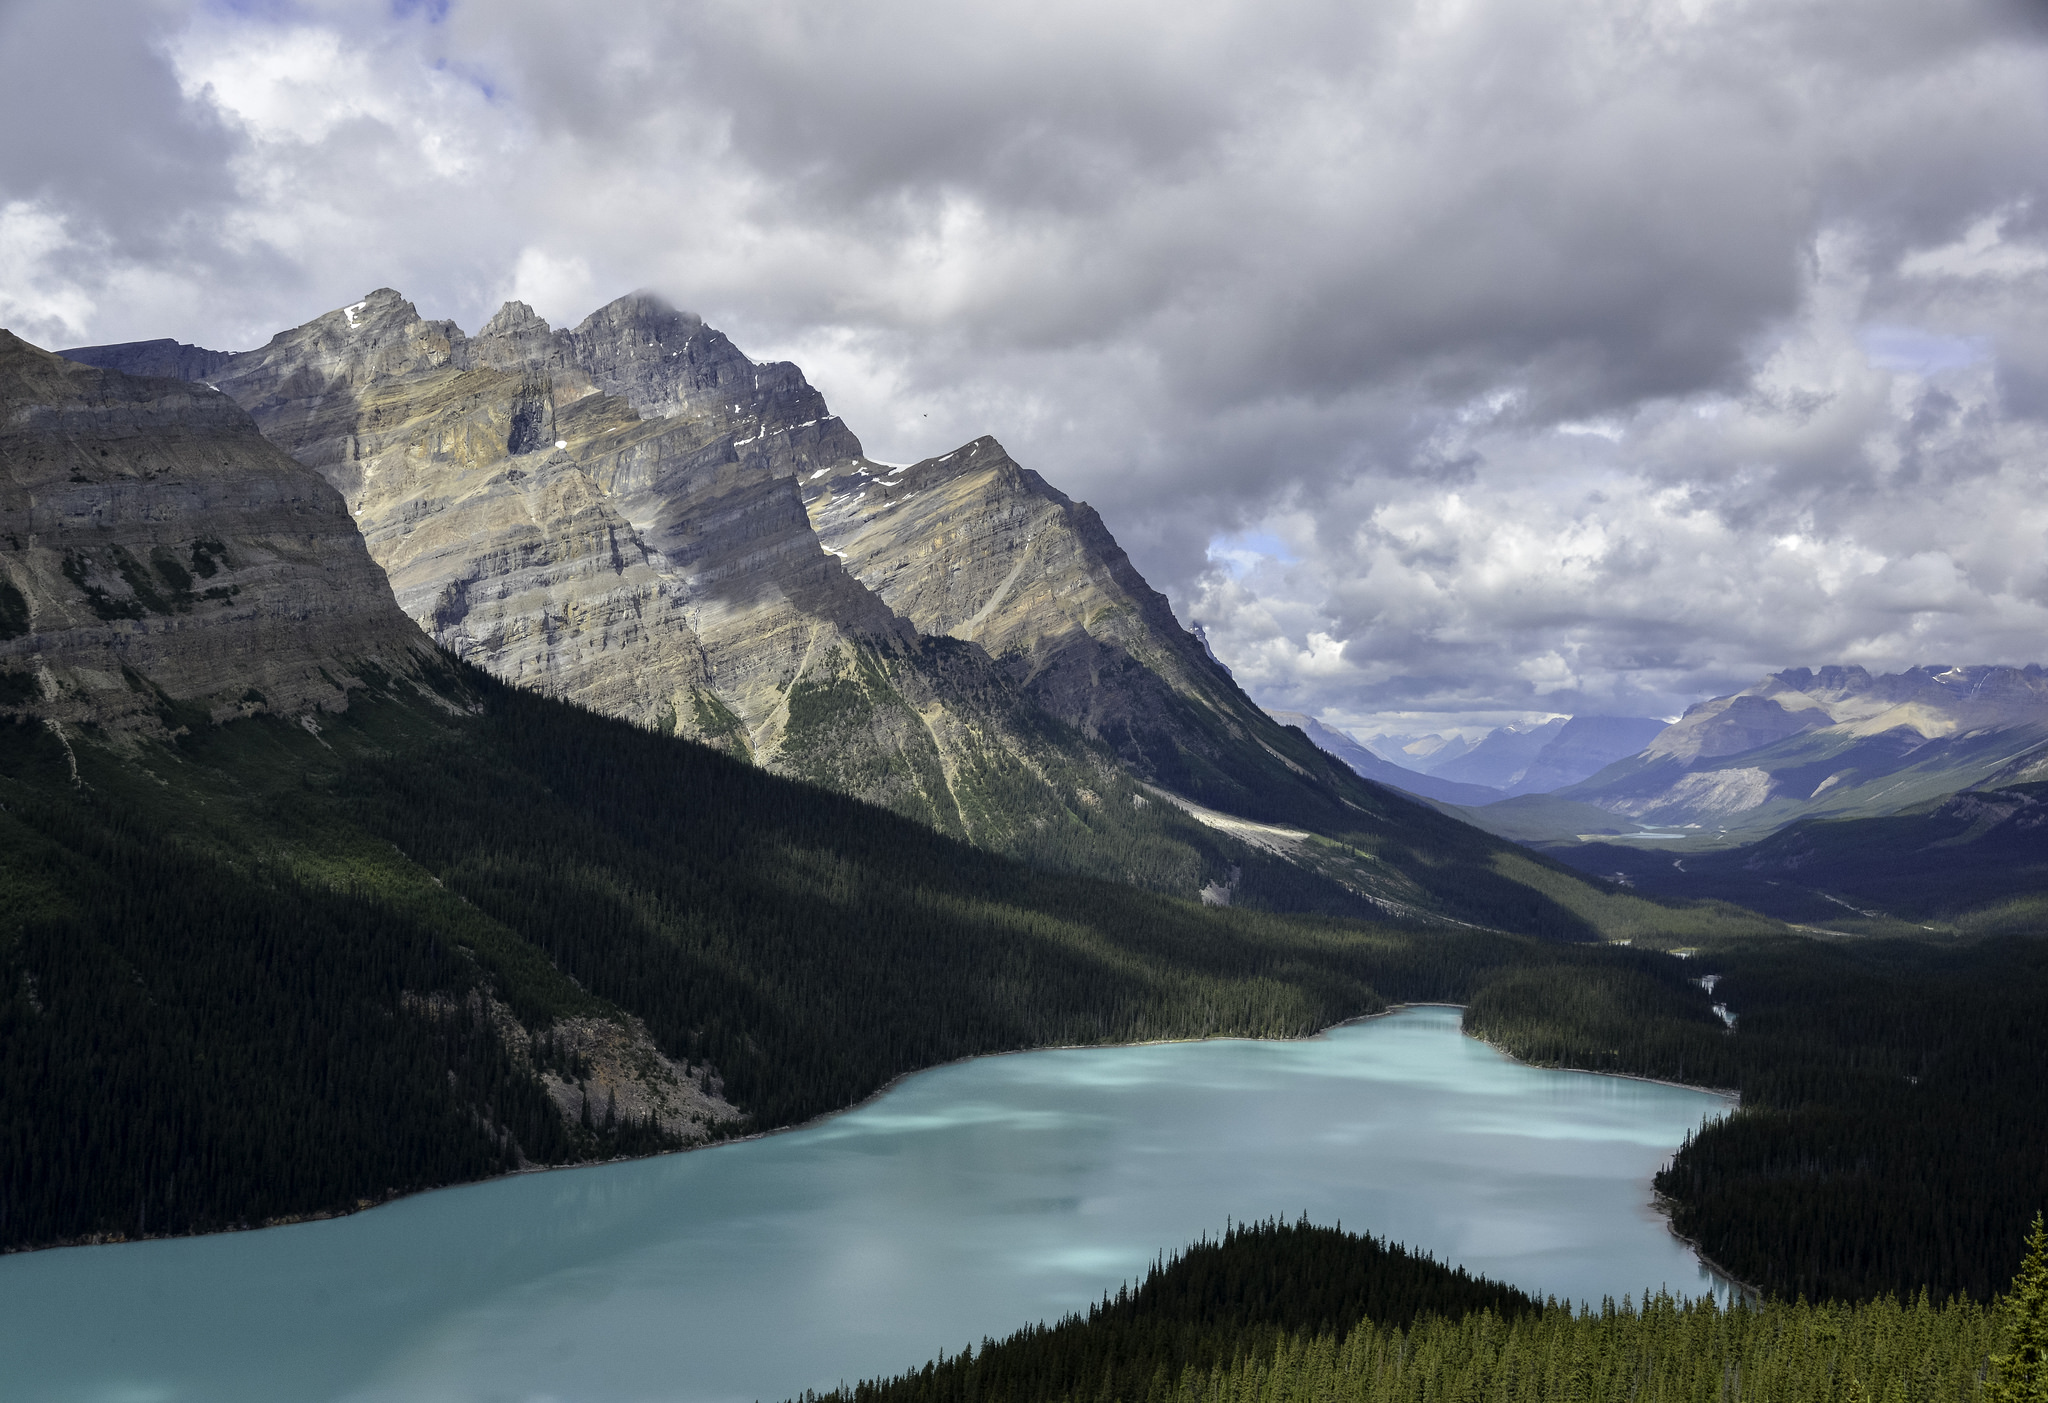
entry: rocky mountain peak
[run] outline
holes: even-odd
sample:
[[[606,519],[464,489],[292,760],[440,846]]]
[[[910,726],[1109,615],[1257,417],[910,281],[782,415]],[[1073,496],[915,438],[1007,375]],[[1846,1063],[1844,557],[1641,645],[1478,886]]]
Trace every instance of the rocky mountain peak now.
[[[622,342],[636,340],[657,345],[680,346],[705,329],[701,316],[677,308],[652,291],[640,290],[620,297],[590,313],[574,328],[573,335],[594,341],[613,340]]]
[[[536,313],[530,305],[522,301],[508,300],[486,323],[478,335],[478,339],[507,336],[526,331],[530,327],[545,335],[552,331],[548,323]]]
[[[507,301],[490,319],[470,344],[470,363],[509,371],[527,367],[556,368],[565,362],[552,327],[525,302]]]
[[[1809,668],[1788,669],[1773,674],[1758,686],[1766,688],[1772,686],[1816,697],[1827,696],[1841,698],[1867,691],[1874,685],[1871,675],[1864,667],[1853,665],[1828,665],[1816,670]]]
[[[1789,692],[1781,698],[1765,696],[1751,691],[1694,705],[1650,742],[1644,753],[1652,757],[1666,757],[1689,762],[1742,753],[1784,738],[1833,724],[1829,713],[1805,700],[1805,693]]]
[[[1004,665],[1040,708],[1113,746],[1137,772],[1186,792],[1206,786],[1209,798],[1243,812],[1258,806],[1271,776],[1252,777],[1267,764],[1296,777],[1305,773],[1282,728],[1254,706],[1197,637],[1179,625],[1167,600],[1145,581],[1093,509],[1068,497],[1013,459],[996,439],[984,436],[947,454],[895,469],[862,460],[804,475],[805,503],[820,537],[861,582],[922,631],[977,643]]]

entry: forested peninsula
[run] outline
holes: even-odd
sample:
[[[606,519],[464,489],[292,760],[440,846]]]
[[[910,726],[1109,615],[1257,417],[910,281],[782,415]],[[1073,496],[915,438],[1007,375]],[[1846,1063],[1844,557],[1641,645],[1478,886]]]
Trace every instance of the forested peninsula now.
[[[1796,1400],[1800,1403],[2032,1403],[2048,1397],[2048,1239],[2037,1217],[2011,1288],[1986,1306],[1968,1298],[1884,1297],[1858,1303],[1680,1300],[1664,1294],[1584,1306],[1545,1301],[1335,1227],[1272,1222],[1236,1227],[1156,1264],[1145,1278],[1079,1315],[969,1347],[897,1377],[802,1397],[801,1403],[1231,1403],[1309,1399],[1383,1403],[1495,1400],[1505,1403],[1676,1403],[1680,1400]]]

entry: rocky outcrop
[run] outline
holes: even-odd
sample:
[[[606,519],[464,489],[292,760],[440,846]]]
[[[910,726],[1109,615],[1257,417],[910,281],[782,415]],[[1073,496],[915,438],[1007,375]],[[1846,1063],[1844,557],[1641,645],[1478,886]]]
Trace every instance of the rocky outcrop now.
[[[55,720],[152,731],[261,711],[290,715],[343,708],[349,692],[375,677],[403,676],[434,665],[431,645],[397,607],[339,492],[266,440],[234,399],[198,383],[133,376],[70,362],[0,331],[0,707]]]
[[[567,1124],[607,1129],[616,1124],[651,1124],[687,1143],[703,1142],[718,1125],[741,1122],[744,1113],[723,1099],[723,1080],[708,1066],[692,1067],[665,1056],[639,1019],[623,1015],[613,1019],[589,1017],[558,1020],[528,1044],[546,1065],[539,1075],[548,1095]]]
[[[738,1123],[745,1114],[723,1098],[724,1080],[710,1064],[689,1065],[665,1055],[640,1018],[617,1010],[607,1016],[559,1017],[536,1031],[521,1023],[511,1007],[484,988],[473,988],[460,1000],[441,993],[424,996],[405,991],[399,1005],[411,1015],[439,1022],[461,1018],[488,1023],[513,1064],[540,1084],[568,1129],[608,1130],[617,1125],[654,1126],[686,1145],[707,1141],[719,1126]]]

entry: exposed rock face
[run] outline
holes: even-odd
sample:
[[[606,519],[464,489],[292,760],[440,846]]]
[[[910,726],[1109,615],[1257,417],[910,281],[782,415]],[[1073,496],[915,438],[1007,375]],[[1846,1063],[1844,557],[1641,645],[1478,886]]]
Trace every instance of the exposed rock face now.
[[[696,737],[1002,848],[1019,827],[1077,815],[1081,784],[1064,771],[1096,773],[1103,762],[1076,739],[1053,736],[982,656],[925,640],[818,543],[795,474],[859,458],[860,446],[792,365],[755,365],[699,320],[640,295],[616,301],[572,331],[554,331],[522,304],[507,304],[473,340],[449,323],[427,321],[388,288],[214,366],[215,383],[249,407],[268,436],[341,488],[406,611],[440,643],[502,677],[647,726]],[[89,355],[106,365],[153,353],[144,346],[95,348]]]
[[[1310,786],[1321,804],[1338,803],[1331,779],[1338,768],[1260,711],[1136,570],[1092,508],[1072,500],[1014,461],[992,438],[983,438],[941,457],[894,469],[858,460],[806,475],[804,496],[820,537],[858,579],[921,630],[981,644],[1044,711],[1111,745],[1141,776],[1232,812],[1276,818],[1275,791]]]
[[[745,1114],[723,1098],[723,1080],[709,1064],[688,1065],[665,1055],[641,1019],[617,1010],[610,1016],[560,1017],[538,1030],[524,1026],[510,1007],[487,990],[473,987],[463,999],[402,992],[399,1005],[414,1016],[439,1021],[463,1016],[488,1021],[514,1063],[539,1084],[568,1128],[607,1129],[610,1124],[653,1125],[687,1145],[705,1142],[717,1125],[742,1120]]]
[[[370,548],[389,574],[400,605],[443,646],[509,680],[650,726],[691,712],[705,682],[705,660],[677,593],[643,542],[571,451],[634,421],[616,403],[589,396],[559,415],[544,386],[506,372],[442,369],[373,381],[349,397],[354,409],[346,428],[350,456],[328,470],[343,483]],[[286,446],[319,460],[326,443],[313,438]]]
[[[559,1019],[545,1033],[547,1055],[578,1064],[569,1074],[551,1067],[541,1073],[541,1081],[564,1120],[572,1125],[584,1122],[603,1128],[611,1121],[653,1124],[686,1142],[703,1141],[715,1124],[739,1121],[743,1113],[722,1098],[723,1081],[708,1067],[692,1068],[665,1056],[638,1018],[587,1018]]]
[[[118,369],[130,375],[201,381],[206,381],[232,358],[232,353],[215,351],[165,338],[157,340],[108,346],[77,348],[64,353],[64,358],[85,364]]]
[[[259,711],[293,714],[340,709],[368,671],[403,675],[433,664],[432,646],[398,609],[337,491],[263,438],[248,414],[224,393],[175,379],[137,378],[64,360],[0,330],[0,703],[58,719],[153,731],[182,723],[171,703],[189,703],[216,719]]]

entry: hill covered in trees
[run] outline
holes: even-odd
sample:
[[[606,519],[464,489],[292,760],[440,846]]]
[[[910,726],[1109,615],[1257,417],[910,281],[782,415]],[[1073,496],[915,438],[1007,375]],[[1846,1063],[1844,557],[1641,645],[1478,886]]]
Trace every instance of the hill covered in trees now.
[[[2047,1397],[2048,1273],[2038,1221],[2025,1264],[2008,1297],[1987,1307],[1972,1301],[1883,1298],[1855,1305],[1775,1301],[1720,1305],[1659,1295],[1584,1309],[1528,1297],[1382,1244],[1304,1222],[1239,1228],[1155,1266],[1144,1282],[1051,1327],[1035,1326],[902,1375],[803,1398],[802,1403],[1238,1403],[1242,1400],[1342,1399],[1365,1403],[1428,1403],[1462,1399],[1546,1403],[1761,1399],[1854,1403],[2030,1403]]]
[[[1590,872],[1626,878],[1637,891],[1673,899],[1728,899],[1782,919],[1860,935],[2038,933],[2048,918],[2048,785],[2035,770],[2027,778],[1949,794],[1885,816],[1803,820],[1752,844],[1682,857],[1612,843],[1552,848],[1552,855]]]
[[[1626,1072],[1740,1090],[1742,1108],[1692,1137],[1657,1180],[1677,1227],[1729,1273],[1777,1295],[1845,1299],[1930,1290],[1988,1297],[2004,1278],[2010,1245],[2048,1198],[2048,1118],[2040,1114],[2048,1070],[2048,941],[2010,937],[1975,942],[1778,940],[1702,947],[1683,966],[1736,1021],[1732,1029],[1702,1020],[1675,980],[1596,962],[1504,970],[1476,994],[1466,1014],[1466,1029],[1533,1063]]]
[[[1035,868],[971,848],[858,801],[773,776],[727,756],[525,693],[449,660],[437,675],[372,678],[342,711],[299,723],[260,714],[220,725],[158,697],[162,737],[0,722],[0,1090],[12,1112],[0,1134],[0,1237],[8,1246],[201,1230],[355,1207],[400,1192],[519,1167],[678,1146],[709,1135],[790,1124],[863,1098],[904,1072],[977,1053],[1030,1046],[1222,1035],[1297,1036],[1404,999],[1467,1000],[1493,968],[1549,958],[1562,947],[1492,931],[1211,907]],[[1243,885],[1299,897],[1299,869],[1247,852]],[[632,1110],[695,1093],[693,1118]],[[594,1070],[590,1049],[611,1039],[628,1053]],[[1648,967],[1663,957],[1616,949],[1610,958]]]

